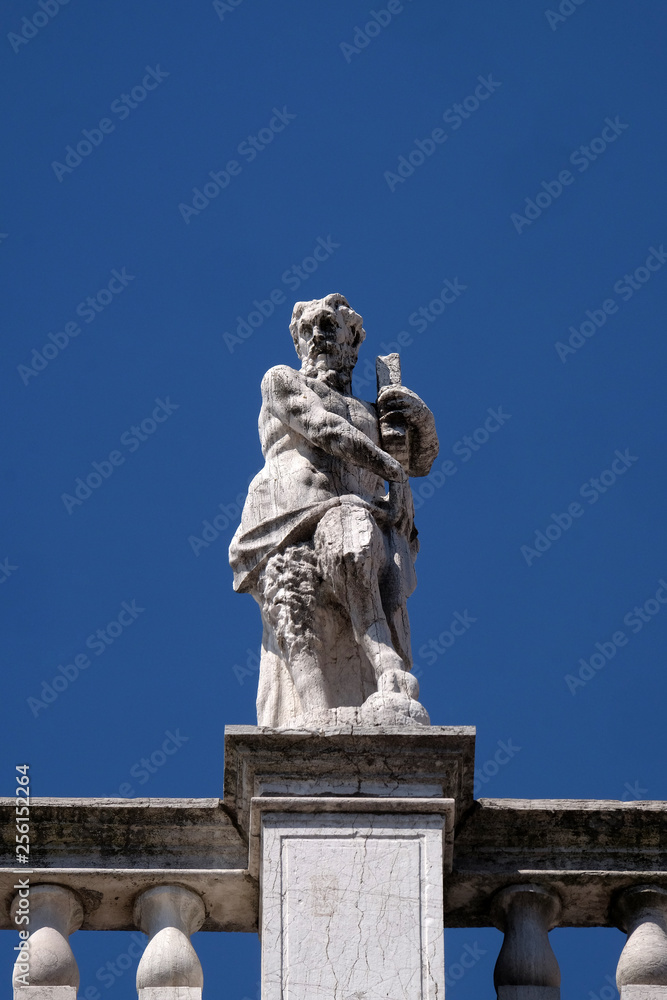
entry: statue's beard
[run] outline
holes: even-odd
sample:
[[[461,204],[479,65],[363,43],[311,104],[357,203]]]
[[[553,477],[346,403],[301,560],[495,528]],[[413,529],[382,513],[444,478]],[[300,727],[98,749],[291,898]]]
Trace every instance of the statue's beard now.
[[[301,371],[308,377],[322,379],[337,387],[347,385],[351,380],[352,372],[357,360],[357,350],[350,345],[329,345],[329,351],[326,345],[319,345],[311,344],[307,357],[303,359]]]

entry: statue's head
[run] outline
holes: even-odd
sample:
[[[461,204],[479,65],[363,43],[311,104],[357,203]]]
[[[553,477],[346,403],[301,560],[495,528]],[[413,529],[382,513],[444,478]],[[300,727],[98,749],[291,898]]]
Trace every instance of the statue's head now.
[[[294,304],[290,329],[297,353],[302,361],[302,370],[305,374],[330,371],[350,375],[357,360],[359,348],[365,337],[362,317],[351,308],[344,296],[338,293],[332,293],[323,298]]]

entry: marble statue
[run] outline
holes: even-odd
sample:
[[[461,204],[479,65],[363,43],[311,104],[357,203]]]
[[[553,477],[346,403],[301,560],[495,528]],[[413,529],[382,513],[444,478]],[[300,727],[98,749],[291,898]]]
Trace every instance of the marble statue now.
[[[261,608],[263,639],[257,702],[258,724],[269,727],[317,727],[350,723],[360,725],[430,724],[427,712],[417,700],[420,686],[411,671],[412,661],[406,600],[416,586],[414,566],[418,545],[408,476],[427,476],[439,450],[433,415],[417,394],[401,385],[398,354],[378,359],[378,398],[373,404],[352,395],[352,373],[365,332],[362,318],[339,293],[321,299],[295,303],[290,329],[301,364],[300,371],[282,364],[270,369],[263,378],[259,432],[265,465],[250,485],[240,525],[229,548],[235,590],[251,593]]]

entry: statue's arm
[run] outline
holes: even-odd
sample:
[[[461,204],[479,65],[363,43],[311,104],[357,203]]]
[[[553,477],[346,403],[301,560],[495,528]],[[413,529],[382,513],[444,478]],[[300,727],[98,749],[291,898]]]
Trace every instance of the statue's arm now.
[[[318,395],[308,385],[304,377],[287,366],[278,366],[269,370],[262,381],[262,397],[265,406],[274,416],[312,444],[326,453],[371,471],[381,478],[391,481],[402,482],[406,480],[406,475],[399,463],[374,443],[370,438],[344,418],[327,410]]]

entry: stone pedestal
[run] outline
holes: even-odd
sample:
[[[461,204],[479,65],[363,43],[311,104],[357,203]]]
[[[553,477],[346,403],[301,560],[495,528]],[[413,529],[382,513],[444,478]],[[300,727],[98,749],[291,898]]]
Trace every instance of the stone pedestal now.
[[[316,732],[229,727],[226,732],[225,797],[249,841],[249,873],[259,882],[262,955],[262,1000],[440,1000],[444,994],[443,873],[451,870],[453,833],[457,808],[472,797],[474,731],[466,728],[404,728],[393,731],[348,727]]]
[[[261,886],[262,1000],[294,1000],[402,997],[406,1000],[437,1000],[444,992],[443,899],[443,843],[445,828],[453,822],[453,800],[369,799],[364,803],[352,798],[320,800],[254,800],[261,809]],[[299,812],[284,811],[287,804],[299,805]]]

